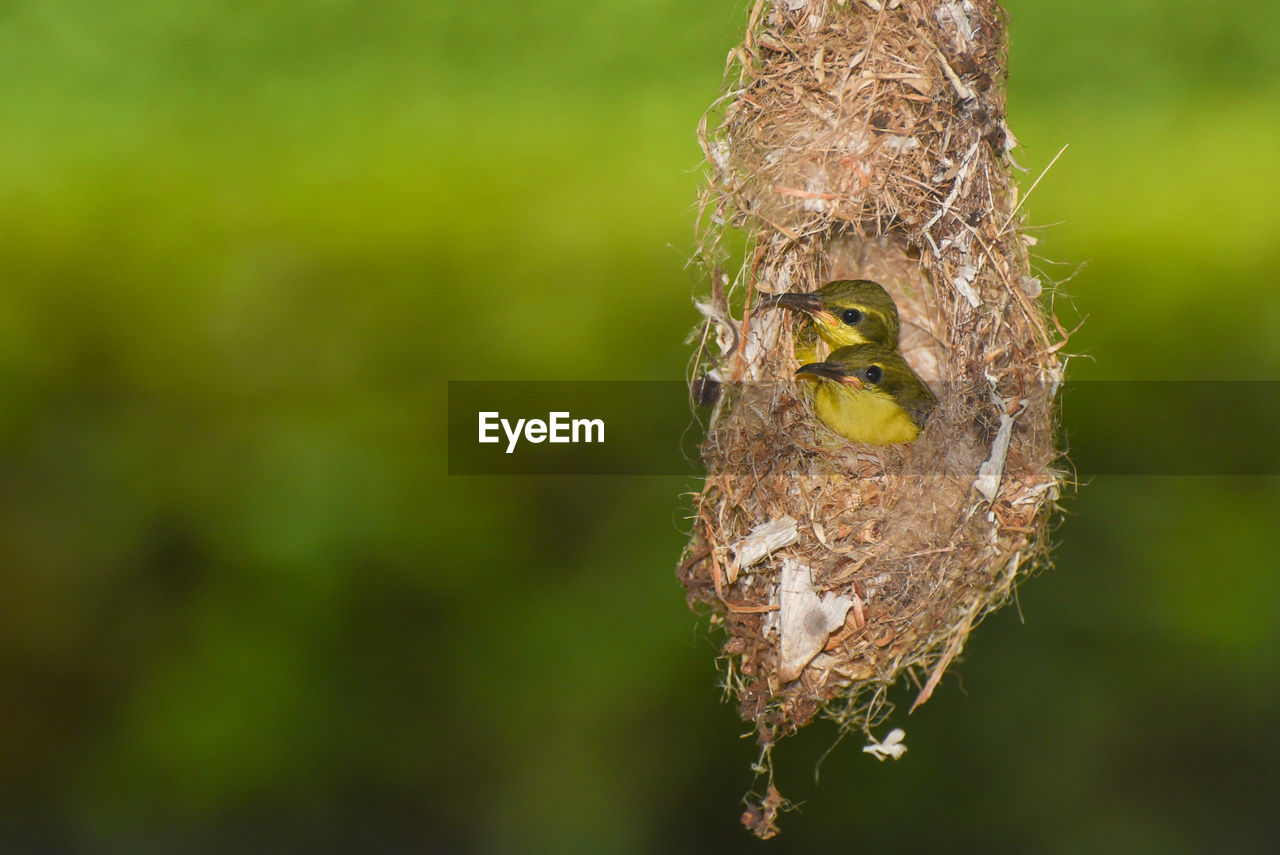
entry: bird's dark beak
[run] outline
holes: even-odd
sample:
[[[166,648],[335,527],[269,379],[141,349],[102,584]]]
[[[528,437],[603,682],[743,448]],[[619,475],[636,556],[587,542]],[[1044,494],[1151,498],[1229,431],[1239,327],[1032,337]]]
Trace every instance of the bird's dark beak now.
[[[768,307],[778,307],[801,311],[820,319],[831,326],[836,323],[836,318],[829,312],[825,310],[821,296],[816,293],[794,292],[789,292],[770,296],[764,305]]]
[[[863,388],[861,380],[857,376],[847,373],[843,367],[837,363],[829,362],[811,363],[801,366],[795,374],[810,374],[820,378],[843,384],[851,385],[860,390]]]
[[[823,310],[823,305],[821,297],[815,293],[790,292],[770,296],[767,305],[801,311],[812,314]]]

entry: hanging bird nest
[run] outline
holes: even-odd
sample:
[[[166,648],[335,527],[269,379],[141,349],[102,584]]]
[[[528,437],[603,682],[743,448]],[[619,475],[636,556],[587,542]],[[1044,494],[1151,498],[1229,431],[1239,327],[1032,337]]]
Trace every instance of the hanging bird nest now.
[[[1005,124],[1006,43],[1003,12],[992,0],[760,0],[751,11],[744,43],[731,54],[727,90],[704,118],[698,133],[710,170],[701,201],[698,260],[711,280],[694,374],[720,384],[703,452],[708,474],[695,506],[694,532],[678,571],[693,604],[706,604],[725,633],[722,652],[727,685],[758,734],[766,770],[772,744],[821,712],[867,734],[888,715],[886,689],[907,675],[920,688],[913,707],[926,701],[974,627],[1046,553],[1045,529],[1059,493],[1054,402],[1061,376],[1062,329],[1050,331],[1039,280],[1033,277],[1010,165],[1016,141]],[[840,439],[819,423],[794,379],[793,335],[800,320],[765,306],[768,294],[814,290],[829,280],[875,279],[895,298],[902,321],[901,350],[941,401],[918,440],[904,445],[866,447]],[[767,795],[742,818],[759,836],[771,836],[782,800],[770,779]],[[730,234],[747,238],[740,261],[730,262]]]

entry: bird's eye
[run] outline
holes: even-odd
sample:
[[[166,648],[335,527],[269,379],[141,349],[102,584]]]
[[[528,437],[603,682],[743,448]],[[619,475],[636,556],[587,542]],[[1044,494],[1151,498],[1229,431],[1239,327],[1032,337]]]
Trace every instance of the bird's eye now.
[[[864,370],[864,377],[869,383],[876,384],[880,382],[883,376],[883,372],[881,367],[877,365],[872,365]]]
[[[863,312],[857,309],[851,308],[843,311],[842,318],[844,323],[851,326],[859,323],[863,317]]]

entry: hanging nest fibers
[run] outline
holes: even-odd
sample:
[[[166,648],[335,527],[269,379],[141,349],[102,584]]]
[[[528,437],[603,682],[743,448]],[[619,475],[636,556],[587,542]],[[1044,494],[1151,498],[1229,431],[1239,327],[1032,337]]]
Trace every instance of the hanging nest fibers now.
[[[772,836],[784,801],[772,784],[771,747],[820,712],[868,735],[889,713],[886,690],[905,675],[920,688],[913,707],[925,702],[979,620],[1007,600],[1014,584],[1046,555],[1046,527],[1059,495],[1054,413],[1065,333],[1048,318],[1027,251],[1035,241],[1023,232],[1010,152],[1017,143],[1005,124],[1006,41],[1003,12],[992,0],[759,0],[751,11],[744,43],[731,54],[726,92],[705,115],[698,133],[710,169],[701,200],[698,261],[711,280],[693,373],[720,384],[702,454],[709,474],[695,504],[694,531],[678,571],[692,604],[706,604],[725,635],[721,654],[728,687],[758,736],[769,787],[742,818],[761,837]],[[763,304],[767,294],[813,290],[832,279],[873,278],[893,295],[902,319],[901,350],[941,401],[918,440],[906,445],[872,447],[847,443],[818,422],[794,381],[793,335],[799,320]],[[729,269],[729,234],[746,236],[744,259]]]

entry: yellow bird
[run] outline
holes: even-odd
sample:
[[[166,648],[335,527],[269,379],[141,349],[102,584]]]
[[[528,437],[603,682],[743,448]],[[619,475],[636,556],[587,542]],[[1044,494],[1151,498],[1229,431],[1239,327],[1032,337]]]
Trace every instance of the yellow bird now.
[[[812,398],[816,415],[834,431],[852,441],[877,445],[914,441],[937,404],[937,399],[895,348],[877,344],[862,344],[835,349],[826,361],[802,365],[796,375],[811,377],[819,384]]]
[[[802,364],[817,361],[817,336],[821,337],[833,349],[857,344],[872,343],[896,347],[899,335],[899,318],[896,304],[882,286],[870,280],[836,280],[827,283],[814,292],[790,292],[773,296],[764,304],[806,312],[812,323],[801,328],[795,336],[795,356]]]

